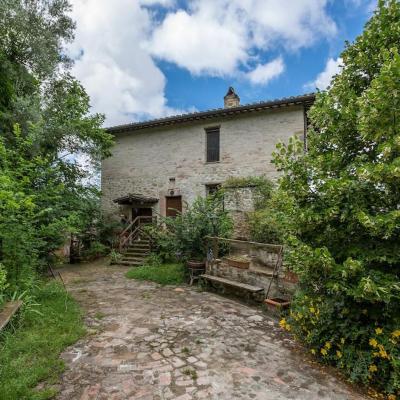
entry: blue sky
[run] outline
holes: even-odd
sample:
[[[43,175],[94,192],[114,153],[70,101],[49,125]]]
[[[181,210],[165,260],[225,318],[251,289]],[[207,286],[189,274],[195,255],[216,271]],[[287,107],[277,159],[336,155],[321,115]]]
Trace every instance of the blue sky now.
[[[118,0],[73,0],[73,17],[77,23],[76,40],[69,47],[70,54],[76,59],[73,72],[82,82],[91,97],[94,111],[107,114],[106,126],[192,111],[221,107],[227,88],[232,85],[240,96],[242,104],[312,92],[317,87],[324,89],[329,82],[331,75],[339,71],[340,61],[339,56],[344,47],[345,40],[351,41],[362,32],[363,26],[372,14],[376,1],[363,0]]]

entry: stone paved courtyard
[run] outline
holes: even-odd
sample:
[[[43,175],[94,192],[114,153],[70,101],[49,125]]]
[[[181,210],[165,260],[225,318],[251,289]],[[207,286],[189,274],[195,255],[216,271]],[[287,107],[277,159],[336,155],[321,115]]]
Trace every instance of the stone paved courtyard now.
[[[69,291],[79,302],[86,312],[86,323],[89,328],[89,335],[65,351],[62,356],[68,366],[61,380],[59,399],[67,400],[76,399],[130,399],[145,400],[168,399],[180,400],[203,399],[250,399],[267,400],[290,399],[317,399],[354,400],[367,398],[337,378],[331,370],[321,368],[281,330],[277,323],[260,309],[208,292],[202,292],[194,287],[165,287],[152,283],[129,280],[124,277],[125,268],[107,266],[100,262],[78,266],[72,266],[61,271]]]

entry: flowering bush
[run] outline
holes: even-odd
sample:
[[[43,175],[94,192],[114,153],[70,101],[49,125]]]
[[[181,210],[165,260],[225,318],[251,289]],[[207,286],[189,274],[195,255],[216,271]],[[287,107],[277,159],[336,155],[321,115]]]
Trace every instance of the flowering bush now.
[[[357,381],[367,385],[372,385],[389,393],[397,393],[400,387],[400,330],[398,324],[390,323],[390,310],[382,309],[378,302],[375,306],[361,302],[357,304],[350,299],[346,298],[309,295],[302,291],[297,296],[289,315],[280,322],[281,326],[285,329],[292,332],[307,344],[311,353],[324,362],[335,365],[348,375],[352,381]]]
[[[286,261],[298,275],[301,289],[295,297],[291,312],[281,325],[292,332],[309,346],[311,351],[322,360],[341,368],[351,380],[373,386],[393,399],[400,394],[400,208],[400,134],[400,53],[400,3],[395,0],[379,0],[377,9],[364,31],[353,44],[348,44],[341,56],[343,63],[341,73],[335,76],[329,89],[317,94],[315,102],[308,114],[311,124],[308,133],[308,151],[304,154],[304,143],[294,137],[286,144],[278,144],[274,159],[275,164],[283,173],[279,189],[286,192],[279,209],[286,209],[284,217],[280,222],[287,225],[281,237],[287,246]]]

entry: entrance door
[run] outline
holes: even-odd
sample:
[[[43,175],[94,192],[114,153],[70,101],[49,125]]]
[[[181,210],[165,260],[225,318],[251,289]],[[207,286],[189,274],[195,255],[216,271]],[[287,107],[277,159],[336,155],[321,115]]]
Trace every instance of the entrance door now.
[[[173,197],[166,197],[166,216],[172,217],[176,217],[181,211],[182,213],[182,197],[180,196],[175,196]]]
[[[132,222],[136,217],[141,216],[152,216],[152,208],[138,208],[134,207],[133,209],[132,207]]]

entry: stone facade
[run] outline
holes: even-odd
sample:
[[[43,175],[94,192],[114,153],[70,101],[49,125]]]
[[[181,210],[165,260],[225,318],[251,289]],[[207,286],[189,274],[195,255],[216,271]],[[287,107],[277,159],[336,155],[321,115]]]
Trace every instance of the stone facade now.
[[[295,104],[283,107],[209,119],[204,121],[195,121],[160,127],[151,127],[115,133],[115,143],[111,157],[102,162],[102,208],[105,214],[117,216],[124,210],[128,213],[131,206],[118,206],[112,200],[130,193],[134,193],[157,198],[158,202],[152,205],[154,212],[166,215],[166,195],[182,196],[183,208],[194,200],[196,196],[204,196],[206,192],[206,185],[220,184],[230,177],[264,176],[275,178],[277,173],[271,161],[271,154],[278,141],[286,142],[290,136],[296,134],[303,139],[304,131],[304,106]],[[220,127],[220,162],[206,163],[206,137],[205,128]]]
[[[250,187],[241,187],[237,188],[231,187],[224,188],[224,206],[227,211],[229,211],[234,223],[234,228],[233,237],[237,239],[248,240],[250,236],[248,221],[248,213],[254,211],[255,195],[255,187],[248,186]]]

